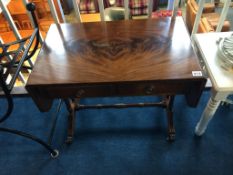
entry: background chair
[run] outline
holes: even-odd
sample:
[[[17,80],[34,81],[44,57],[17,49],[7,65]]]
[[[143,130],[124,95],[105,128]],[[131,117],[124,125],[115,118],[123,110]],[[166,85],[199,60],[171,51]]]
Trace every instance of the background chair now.
[[[204,18],[201,18],[198,28],[198,31],[196,32],[201,33],[214,32],[215,30],[214,29],[207,19],[208,18],[202,17]]]
[[[26,69],[32,69],[32,67],[26,66],[25,67],[24,62],[30,59],[35,53],[38,47],[39,43],[39,31],[37,22],[36,17],[34,13],[35,5],[31,3],[27,4],[27,8],[31,13],[34,20],[35,25],[35,29],[31,36],[10,43],[4,44],[0,44],[0,90],[2,91],[7,102],[7,107],[5,112],[0,118],[0,124],[9,118],[13,110],[14,105],[13,100],[11,93],[14,86],[17,78],[21,70]],[[57,157],[59,153],[58,151],[54,149],[48,144],[42,140],[34,136],[24,132],[18,130],[2,127],[0,127],[0,131],[9,133],[24,137],[32,140],[40,144],[46,148],[50,152],[52,157]],[[13,46],[17,46],[15,50],[8,49]]]
[[[189,0],[187,1],[186,12],[186,22],[189,32],[191,33],[192,31],[196,16],[198,10],[198,6],[195,0]],[[214,30],[216,30],[220,16],[219,14],[214,12],[215,9],[209,4],[205,4],[203,11],[202,17],[205,17],[207,21],[209,22],[207,23],[203,23],[203,25],[206,24],[210,25]],[[225,20],[222,28],[222,32],[229,31],[230,29],[230,22],[226,20]]]

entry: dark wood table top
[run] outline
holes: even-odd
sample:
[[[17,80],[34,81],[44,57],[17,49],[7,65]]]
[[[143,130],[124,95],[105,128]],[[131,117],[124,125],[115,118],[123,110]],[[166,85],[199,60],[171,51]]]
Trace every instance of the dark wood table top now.
[[[178,16],[173,22],[170,18],[166,18],[142,20],[125,20],[119,21],[103,22],[68,24],[62,24],[52,25],[49,30],[43,46],[36,61],[35,66],[30,76],[26,86],[27,90],[33,95],[32,88],[71,86],[87,85],[113,84],[168,81],[184,81],[188,80],[205,82],[205,77],[201,76],[193,76],[192,71],[201,71],[197,58],[192,48],[190,38],[182,18]]]
[[[92,83],[115,82],[175,79],[193,79],[192,72],[201,70],[191,45],[190,38],[186,29],[182,18],[178,17],[173,25],[170,18],[145,20],[137,20],[106,22],[102,22],[79,24],[68,24],[52,25],[48,33],[43,47],[39,55],[32,73],[27,84],[28,85],[68,84],[79,83]]]

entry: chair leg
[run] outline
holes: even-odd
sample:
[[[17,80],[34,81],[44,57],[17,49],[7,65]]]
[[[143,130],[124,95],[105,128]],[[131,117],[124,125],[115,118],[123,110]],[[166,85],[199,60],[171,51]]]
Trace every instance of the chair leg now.
[[[25,138],[27,138],[34,141],[38,143],[44,147],[51,153],[51,157],[54,158],[58,157],[59,153],[59,151],[55,149],[52,148],[52,147],[42,140],[32,135],[18,130],[6,128],[0,127],[0,131],[9,133],[24,137]]]
[[[173,110],[174,96],[167,96],[166,100],[167,104],[166,109],[167,116],[168,126],[168,136],[167,140],[170,141],[174,141],[175,139],[175,130],[173,122]]]

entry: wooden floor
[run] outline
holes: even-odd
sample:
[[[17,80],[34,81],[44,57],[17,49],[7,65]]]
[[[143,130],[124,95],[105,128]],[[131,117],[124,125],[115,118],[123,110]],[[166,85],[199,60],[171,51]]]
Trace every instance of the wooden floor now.
[[[18,86],[14,87],[11,93],[13,96],[28,96],[28,92],[26,90],[24,86]],[[3,97],[4,96],[3,91],[0,91],[0,97]]]
[[[100,15],[99,13],[96,13],[92,14],[81,14],[81,18],[82,22],[97,22],[101,21]],[[73,10],[69,15],[65,15],[66,21],[67,23],[71,23],[78,22],[77,18],[76,20],[75,12]]]

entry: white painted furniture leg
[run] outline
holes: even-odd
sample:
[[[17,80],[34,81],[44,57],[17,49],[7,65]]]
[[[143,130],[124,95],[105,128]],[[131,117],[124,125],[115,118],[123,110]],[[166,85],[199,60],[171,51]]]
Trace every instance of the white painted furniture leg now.
[[[206,129],[208,124],[213,117],[213,116],[215,113],[220,103],[220,101],[219,100],[215,100],[212,96],[209,100],[209,101],[199,121],[196,126],[195,130],[195,134],[199,136],[200,136],[204,133]]]
[[[192,39],[194,39],[194,41],[201,56],[210,80],[212,85],[211,92],[211,98],[208,103],[202,115],[200,120],[195,129],[195,133],[200,136],[204,133],[206,129],[208,124],[212,118],[221,101],[225,101],[230,94],[233,94],[233,77],[231,72],[225,70],[219,65],[218,46],[215,42],[220,39],[218,38],[223,38],[231,36],[233,32],[212,32],[208,33],[202,34],[197,34],[193,35]],[[204,0],[199,0],[199,2],[206,1]]]

